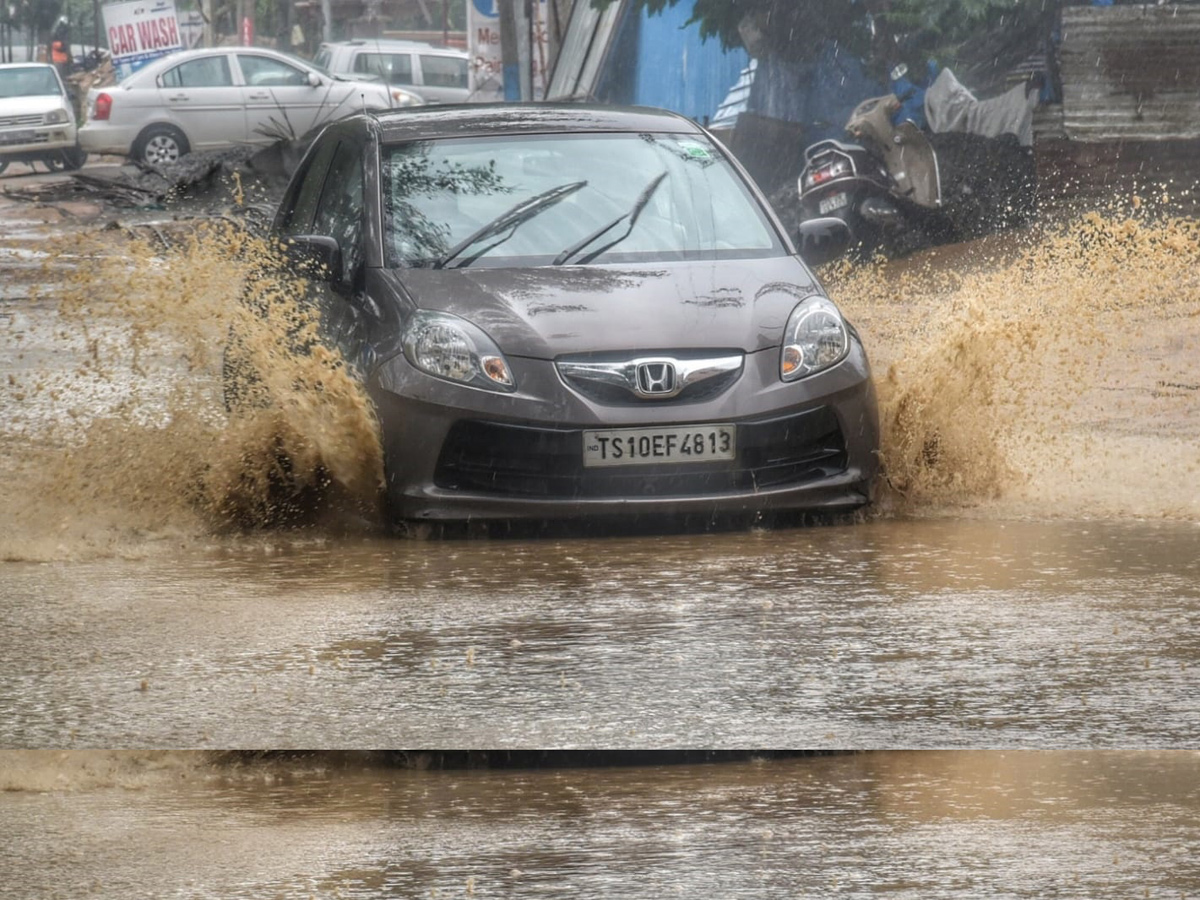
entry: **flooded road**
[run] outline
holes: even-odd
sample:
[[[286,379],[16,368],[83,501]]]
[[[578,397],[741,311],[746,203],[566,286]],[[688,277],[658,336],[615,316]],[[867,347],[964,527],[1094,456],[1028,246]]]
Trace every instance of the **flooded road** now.
[[[1,247],[0,346],[0,746],[9,747],[488,747],[953,747],[1141,747],[1194,745],[1200,732],[1200,365],[1200,231],[1194,221],[1141,218],[1128,211],[1084,217],[1062,231],[985,241],[895,263],[826,273],[827,284],[864,334],[879,382],[886,481],[866,522],[804,529],[570,539],[421,542],[385,538],[371,510],[381,465],[370,408],[339,368],[276,356],[282,400],[245,421],[225,416],[219,376],[222,346],[254,248],[240,231],[198,233],[166,223],[138,233],[82,230],[64,243],[62,222],[43,229],[32,215]],[[280,527],[263,490],[289,478],[305,527]],[[336,503],[313,489],[322,477],[332,480]]]
[[[937,747],[941,746],[1132,747],[1193,745],[1200,734],[1200,528],[1189,523],[963,521],[877,520],[855,525],[728,534],[568,540],[420,542],[354,537],[307,539],[283,535],[214,540],[204,547],[161,546],[143,559],[105,559],[73,563],[6,563],[0,589],[0,732],[5,746],[429,747]]]
[[[1190,751],[1148,752],[892,752],[741,764],[591,770],[423,772],[372,769],[322,770],[301,762],[221,769],[184,754],[152,761],[79,753],[8,759],[0,809],[11,837],[0,851],[0,897],[355,898],[448,897],[792,897],[1003,898],[1194,897],[1200,890],[1200,758]]]

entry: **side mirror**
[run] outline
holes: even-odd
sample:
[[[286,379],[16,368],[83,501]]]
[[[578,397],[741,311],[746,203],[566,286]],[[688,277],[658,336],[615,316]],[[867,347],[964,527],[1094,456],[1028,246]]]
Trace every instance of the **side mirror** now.
[[[322,83],[322,78],[315,72],[309,71],[307,77],[307,83],[312,87],[319,87]]]
[[[287,257],[304,275],[332,284],[341,283],[343,274],[343,264],[340,246],[334,238],[321,235],[299,235],[287,238],[284,245]]]
[[[823,217],[802,222],[798,228],[796,242],[801,256],[806,263],[813,266],[818,266],[838,258],[847,252],[853,240],[853,236],[847,224],[841,219],[834,217]]]

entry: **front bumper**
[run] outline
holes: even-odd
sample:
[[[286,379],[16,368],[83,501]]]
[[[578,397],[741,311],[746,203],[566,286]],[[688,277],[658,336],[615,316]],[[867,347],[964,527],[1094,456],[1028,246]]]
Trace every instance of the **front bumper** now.
[[[74,125],[66,123],[51,125],[41,125],[30,127],[0,128],[0,158],[11,159],[21,159],[38,158],[58,151],[75,147],[76,143],[76,130]]]
[[[737,516],[780,511],[844,511],[866,505],[878,467],[878,413],[866,358],[856,341],[849,357],[833,369],[797,383],[784,384],[777,378],[778,350],[747,355],[741,379],[720,395],[701,402],[601,405],[574,392],[560,380],[551,362],[510,358],[521,390],[512,395],[464,388],[425,376],[400,357],[384,365],[369,384],[382,426],[389,510],[395,519],[446,521],[512,519],[563,519],[616,516]],[[584,429],[727,423],[737,426],[737,452],[735,460],[593,468],[582,465]]]

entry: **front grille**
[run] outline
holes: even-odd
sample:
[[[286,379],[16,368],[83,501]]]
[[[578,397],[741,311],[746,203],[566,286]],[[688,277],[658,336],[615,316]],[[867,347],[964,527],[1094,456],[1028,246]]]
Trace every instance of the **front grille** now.
[[[39,114],[33,114],[31,115],[24,115],[0,117],[0,128],[22,127],[37,126],[43,124],[43,115]]]
[[[844,472],[847,462],[845,442],[832,409],[823,407],[790,416],[742,423],[737,426],[737,458],[730,463],[672,464],[586,469],[582,463],[582,430],[552,429],[466,420],[454,424],[443,446],[434,478],[439,488],[531,498],[596,498],[634,496],[692,496],[796,485]]]
[[[711,399],[729,388],[742,374],[744,354],[739,350],[675,353],[660,355],[607,357],[589,354],[560,357],[556,362],[556,368],[564,383],[585,398],[607,405],[643,405],[649,403],[689,403]],[[639,383],[641,364],[665,364],[669,365],[671,386],[659,395],[648,393]]]
[[[628,387],[580,378],[562,374],[563,381],[584,397],[606,405],[642,406],[650,403],[673,404],[704,401],[713,398],[727,389],[741,376],[743,370],[739,368],[689,385],[678,394],[666,399],[655,401],[637,397]]]

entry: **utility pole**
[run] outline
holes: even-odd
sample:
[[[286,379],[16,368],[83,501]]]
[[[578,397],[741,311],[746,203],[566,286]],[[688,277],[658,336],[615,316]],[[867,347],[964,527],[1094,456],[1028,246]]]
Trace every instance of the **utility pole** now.
[[[203,31],[202,46],[211,48],[215,46],[215,24],[213,20],[213,0],[200,0],[200,5],[201,15],[203,22]]]
[[[520,72],[517,19],[515,5],[518,0],[497,0],[496,5],[499,13],[504,94],[505,101],[513,102],[521,100],[520,85]]]
[[[279,4],[278,15],[276,21],[277,30],[276,39],[278,48],[286,52],[291,51],[291,22],[292,4],[291,0],[283,0]]]
[[[322,41],[329,42],[333,40],[332,6],[331,0],[321,0],[321,11],[323,20],[322,27]]]

